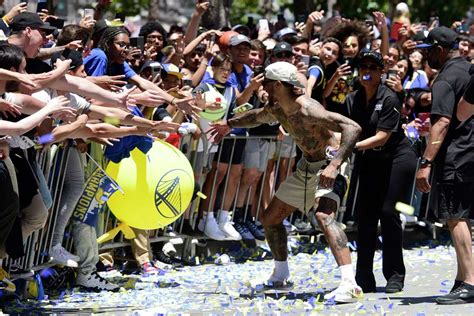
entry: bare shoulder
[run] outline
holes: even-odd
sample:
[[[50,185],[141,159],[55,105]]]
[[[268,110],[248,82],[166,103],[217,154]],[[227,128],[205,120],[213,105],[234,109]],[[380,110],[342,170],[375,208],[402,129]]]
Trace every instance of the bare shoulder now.
[[[301,95],[297,100],[297,101],[301,106],[302,111],[311,116],[315,117],[323,116],[327,112],[322,104],[315,100],[305,95]]]

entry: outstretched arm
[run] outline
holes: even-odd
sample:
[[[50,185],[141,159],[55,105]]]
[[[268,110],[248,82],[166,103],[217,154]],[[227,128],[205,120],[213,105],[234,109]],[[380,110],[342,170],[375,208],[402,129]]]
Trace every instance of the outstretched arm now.
[[[204,132],[209,135],[209,140],[215,143],[219,143],[223,137],[230,133],[231,129],[237,127],[241,127],[250,128],[258,126],[265,123],[270,123],[276,121],[272,114],[265,108],[261,108],[257,109],[248,111],[241,115],[232,118],[226,121],[225,120],[210,124],[210,128]]]

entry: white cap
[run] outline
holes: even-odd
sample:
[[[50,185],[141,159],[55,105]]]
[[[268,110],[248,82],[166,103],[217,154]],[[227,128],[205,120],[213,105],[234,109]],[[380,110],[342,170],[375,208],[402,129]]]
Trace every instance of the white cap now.
[[[409,12],[409,8],[408,6],[405,2],[401,2],[399,3],[398,3],[396,7],[396,11],[403,12],[409,13],[407,12]]]
[[[265,78],[267,79],[285,82],[292,85],[300,88],[304,88],[304,85],[300,83],[297,77],[297,68],[293,65],[287,62],[276,62],[271,64],[265,68]]]

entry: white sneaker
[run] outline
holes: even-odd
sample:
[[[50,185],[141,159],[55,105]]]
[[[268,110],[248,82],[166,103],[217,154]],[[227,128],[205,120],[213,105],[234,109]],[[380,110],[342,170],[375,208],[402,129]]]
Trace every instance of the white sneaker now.
[[[226,239],[226,235],[221,230],[215,218],[207,218],[204,230],[204,234],[210,238],[214,240],[224,240]]]
[[[224,222],[219,223],[219,227],[228,239],[234,240],[239,241],[237,240],[242,240],[242,237],[237,231],[234,227],[232,222],[231,222],[227,220]]]
[[[74,255],[70,253],[59,244],[56,244],[50,251],[49,253],[51,262],[60,265],[69,266],[67,267],[77,268],[78,266],[78,261],[80,260],[80,256]]]
[[[96,292],[100,292],[104,290],[107,291],[117,292],[120,288],[119,286],[108,281],[100,276],[97,271],[93,271],[93,272],[85,274],[81,272],[78,273],[76,281],[76,285],[88,290]]]
[[[338,303],[349,303],[354,302],[359,299],[363,297],[363,293],[362,289],[358,285],[347,282],[342,282],[336,289],[329,293],[324,296],[324,300],[333,300]]]

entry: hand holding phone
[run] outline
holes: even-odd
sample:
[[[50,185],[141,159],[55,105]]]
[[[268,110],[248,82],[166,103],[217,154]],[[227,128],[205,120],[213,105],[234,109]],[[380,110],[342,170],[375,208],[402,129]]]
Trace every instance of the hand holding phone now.
[[[139,48],[142,52],[143,54],[144,49],[144,45],[145,43],[144,38],[143,36],[139,36],[137,37],[131,37],[130,40],[130,45],[133,47]]]
[[[243,113],[252,109],[253,109],[253,105],[249,103],[245,103],[233,109],[232,113],[234,114],[238,114]]]
[[[259,22],[259,32],[263,32],[270,33],[269,24],[268,20],[264,19],[260,19]]]

